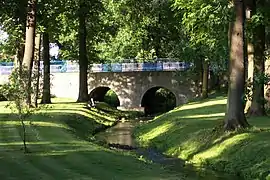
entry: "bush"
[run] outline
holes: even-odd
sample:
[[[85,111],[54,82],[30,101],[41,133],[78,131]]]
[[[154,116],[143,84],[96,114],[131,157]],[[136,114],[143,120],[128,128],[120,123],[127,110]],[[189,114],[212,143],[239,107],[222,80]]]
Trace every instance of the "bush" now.
[[[104,102],[108,104],[113,107],[118,107],[120,104],[120,102],[116,94],[113,90],[109,90],[105,95],[104,100]]]
[[[1,93],[0,96],[0,101],[7,101],[7,100]]]
[[[2,85],[0,85],[0,101],[7,101],[7,99],[3,94],[2,89]]]

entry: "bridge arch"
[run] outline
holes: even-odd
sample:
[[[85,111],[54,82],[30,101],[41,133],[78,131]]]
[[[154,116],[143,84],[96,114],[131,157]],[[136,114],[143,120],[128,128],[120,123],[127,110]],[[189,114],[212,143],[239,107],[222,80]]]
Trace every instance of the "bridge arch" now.
[[[111,88],[107,86],[99,86],[97,87],[96,87],[91,90],[90,91],[89,95],[89,99],[93,98],[94,101],[105,102],[111,105],[116,107],[120,106],[120,100],[119,96],[117,92]]]
[[[144,109],[145,114],[148,115],[152,114],[161,113],[171,110],[177,106],[177,97],[176,93],[172,90],[163,86],[152,86],[148,88],[141,94],[140,103],[141,101],[141,107],[145,108]]]

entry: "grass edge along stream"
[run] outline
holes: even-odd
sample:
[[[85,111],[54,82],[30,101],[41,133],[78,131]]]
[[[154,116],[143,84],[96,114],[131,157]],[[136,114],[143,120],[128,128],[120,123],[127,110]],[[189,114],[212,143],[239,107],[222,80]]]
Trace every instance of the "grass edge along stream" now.
[[[167,155],[183,159],[199,167],[205,167],[243,177],[245,179],[270,179],[270,124],[269,117],[263,117],[249,118],[248,120],[253,126],[252,128],[235,132],[225,132],[221,129],[226,107],[226,98],[222,96],[201,101],[197,101],[184,105],[157,117],[151,122],[145,125],[140,126],[135,129],[135,137],[141,146],[149,147],[153,147]]]

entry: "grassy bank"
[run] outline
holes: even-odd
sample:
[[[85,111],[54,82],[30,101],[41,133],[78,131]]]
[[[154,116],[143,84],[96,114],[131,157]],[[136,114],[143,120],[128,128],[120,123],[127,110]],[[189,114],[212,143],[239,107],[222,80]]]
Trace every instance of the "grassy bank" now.
[[[222,121],[225,114],[226,100],[223,96],[205,101],[200,101],[191,103],[178,108],[160,116],[155,118],[152,122],[141,126],[136,129],[135,134],[137,139],[142,145],[154,147],[160,150],[166,154],[181,158],[189,162],[194,163],[199,166],[210,167],[219,171],[225,171],[233,174],[242,176],[246,179],[270,179],[270,117],[254,118],[247,119],[254,127],[250,129],[239,132],[224,133],[221,129]]]
[[[119,115],[119,111],[114,111],[108,112],[97,110],[89,110],[85,108],[83,104],[73,103],[69,101],[54,100],[54,104],[33,115],[27,122],[27,135],[28,147],[32,153],[25,155],[21,149],[22,146],[20,122],[16,120],[16,117],[10,113],[8,109],[4,108],[6,102],[0,102],[0,180],[19,179],[23,180],[50,179],[55,179],[59,180],[64,179],[84,180],[97,179],[105,180],[122,179],[144,179],[148,180],[155,179],[181,179],[181,174],[174,174],[157,165],[147,163],[143,161],[131,154],[116,152],[97,145],[92,140],[92,135],[97,129],[114,124]]]

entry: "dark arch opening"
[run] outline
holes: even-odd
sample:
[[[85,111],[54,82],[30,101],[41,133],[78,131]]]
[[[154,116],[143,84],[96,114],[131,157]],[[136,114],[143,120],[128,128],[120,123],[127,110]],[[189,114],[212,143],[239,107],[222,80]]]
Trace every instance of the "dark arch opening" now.
[[[142,99],[141,106],[144,107],[144,112],[146,116],[151,115],[153,115],[167,112],[175,108],[176,106],[176,98],[174,94],[169,90],[165,88],[161,87],[154,87],[150,89],[144,94],[144,95]]]
[[[90,98],[94,98],[92,99],[96,102],[104,102],[108,104],[113,107],[117,107],[120,106],[120,102],[118,97],[116,93],[108,87],[98,87],[96,88],[90,92],[89,97]]]

